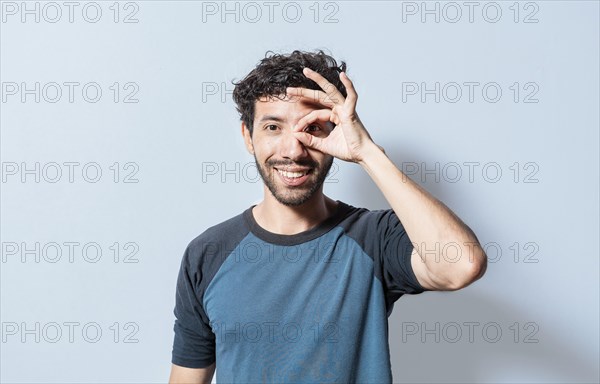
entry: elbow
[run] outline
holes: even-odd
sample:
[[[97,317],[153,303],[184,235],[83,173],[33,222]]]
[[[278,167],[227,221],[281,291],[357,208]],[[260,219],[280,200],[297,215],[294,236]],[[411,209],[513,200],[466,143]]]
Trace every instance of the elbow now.
[[[450,280],[447,287],[448,290],[458,290],[466,287],[482,277],[485,273],[487,269],[487,256],[481,247],[479,245],[476,247],[472,247],[468,253],[469,257],[464,260],[463,261],[455,274],[455,278]]]

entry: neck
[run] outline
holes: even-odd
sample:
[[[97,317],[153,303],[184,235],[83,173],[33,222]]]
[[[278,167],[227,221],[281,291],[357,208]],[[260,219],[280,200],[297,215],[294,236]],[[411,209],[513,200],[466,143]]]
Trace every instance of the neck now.
[[[301,205],[297,206],[286,206],[275,199],[267,188],[265,188],[265,197],[263,201],[258,204],[253,208],[252,213],[257,224],[266,230],[273,233],[287,235],[291,235],[303,232],[316,226],[332,215],[336,210],[338,203],[323,194],[321,190],[317,191],[310,199]]]

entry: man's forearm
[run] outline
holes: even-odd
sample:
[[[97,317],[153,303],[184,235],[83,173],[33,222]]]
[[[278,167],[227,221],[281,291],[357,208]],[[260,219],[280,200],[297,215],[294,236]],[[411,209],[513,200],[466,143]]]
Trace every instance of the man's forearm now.
[[[216,367],[216,363],[214,363],[209,366],[205,368],[190,368],[178,366],[179,365],[172,364],[170,376],[169,380],[169,384],[210,384],[212,380]]]
[[[417,250],[429,273],[440,286],[446,288],[463,286],[478,278],[485,269],[486,257],[475,235],[467,225],[442,203],[400,171],[378,146],[373,143],[367,146],[359,163],[367,172],[381,191],[402,223],[409,237]]]

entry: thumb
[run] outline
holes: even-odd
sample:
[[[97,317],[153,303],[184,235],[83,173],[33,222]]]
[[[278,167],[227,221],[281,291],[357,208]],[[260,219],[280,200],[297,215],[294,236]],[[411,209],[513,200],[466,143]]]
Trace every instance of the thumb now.
[[[296,138],[304,145],[308,147],[312,148],[321,152],[325,152],[323,150],[324,145],[323,144],[324,139],[316,137],[308,133],[304,132],[293,132]]]

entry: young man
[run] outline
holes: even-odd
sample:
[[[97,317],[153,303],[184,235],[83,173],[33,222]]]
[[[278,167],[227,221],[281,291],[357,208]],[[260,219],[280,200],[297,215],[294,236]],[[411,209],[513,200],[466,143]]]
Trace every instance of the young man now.
[[[396,300],[404,294],[417,294],[427,290],[458,290],[481,277],[486,268],[486,256],[473,232],[449,209],[402,173],[373,141],[356,113],[357,93],[345,72],[347,66],[320,51],[313,53],[295,51],[291,54],[266,56],[244,80],[236,84],[233,96],[241,116],[241,130],[247,149],[254,157],[264,184],[264,200],[241,214],[208,229],[189,244],[183,258],[177,284],[171,383],[210,383],[217,365],[217,382],[367,382],[392,383],[387,321]],[[323,183],[334,157],[362,166],[383,193],[392,209],[371,211],[331,199],[323,194]]]

